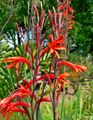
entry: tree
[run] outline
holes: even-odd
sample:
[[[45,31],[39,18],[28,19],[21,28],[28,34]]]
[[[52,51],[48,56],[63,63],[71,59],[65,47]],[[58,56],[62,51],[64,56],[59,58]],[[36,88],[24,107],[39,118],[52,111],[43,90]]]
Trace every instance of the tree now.
[[[73,42],[74,43],[78,45],[78,49],[83,53],[80,54],[84,55],[87,55],[89,53],[93,54],[93,41],[92,43],[93,38],[92,33],[93,35],[93,27],[92,29],[93,23],[93,1],[91,0],[73,0],[72,3],[73,7],[75,10],[75,20],[76,24],[73,31],[73,36],[75,36],[71,39],[74,39]]]

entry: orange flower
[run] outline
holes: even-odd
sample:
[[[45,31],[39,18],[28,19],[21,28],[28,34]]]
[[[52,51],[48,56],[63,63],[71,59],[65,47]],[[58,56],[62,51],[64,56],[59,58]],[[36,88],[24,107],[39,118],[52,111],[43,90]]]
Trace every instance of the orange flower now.
[[[16,65],[19,63],[26,63],[31,69],[32,67],[32,66],[31,62],[27,59],[23,57],[20,57],[17,56],[13,57],[9,57],[1,61],[4,62],[9,62],[10,64],[4,67],[7,69],[14,68],[18,67]]]
[[[65,79],[70,76],[70,74],[66,72],[63,73],[58,75],[58,77],[56,82],[56,86],[58,89],[59,84],[62,88],[63,90],[63,85],[64,83],[68,84],[69,82],[69,81]]]
[[[35,83],[39,81],[41,81],[45,79],[47,80],[50,85],[50,88],[52,86],[54,78],[54,74],[48,74],[46,71],[45,74],[40,77],[36,79]],[[64,83],[68,83],[67,79],[66,81],[67,76],[68,78],[70,74],[66,72],[65,73],[59,74],[57,78],[57,83],[60,84],[63,82]],[[31,80],[28,82],[25,80],[22,81],[26,83],[25,88],[29,88],[31,84],[32,85],[34,81],[35,80]]]
[[[5,115],[9,112],[13,113],[14,112],[19,112],[27,114],[26,113],[26,112],[24,108],[24,107],[28,107],[32,108],[32,106],[28,103],[24,102],[23,99],[27,97],[27,95],[31,96],[32,97],[36,100],[36,96],[32,93],[34,92],[32,92],[21,85],[20,86],[20,87],[17,91],[13,93],[8,97],[4,99],[0,100],[0,113],[2,113],[2,115]],[[16,98],[21,98],[21,102],[19,99]],[[19,107],[20,106],[22,107]]]
[[[64,40],[62,35],[58,35],[60,36],[56,39],[53,39],[53,35],[49,35],[50,40],[51,38],[51,42],[49,42],[47,46],[41,53],[40,57],[42,57],[46,52],[50,50],[50,54],[54,54],[54,52],[59,59],[60,57],[60,56],[58,52],[58,51],[62,50],[66,50],[67,49],[63,46]]]
[[[69,67],[78,74],[78,72],[85,72],[87,69],[85,66],[79,65],[66,61],[59,61],[58,64],[59,66],[64,65],[68,66]]]
[[[56,83],[57,94],[56,99],[58,104],[58,100],[62,90],[63,90],[64,84],[69,84],[69,80],[66,80],[66,78],[70,76],[70,74],[66,72],[63,73],[58,75],[58,77]]]
[[[36,106],[39,106],[41,102],[51,102],[51,101],[48,97],[44,97],[39,99],[36,101]]]

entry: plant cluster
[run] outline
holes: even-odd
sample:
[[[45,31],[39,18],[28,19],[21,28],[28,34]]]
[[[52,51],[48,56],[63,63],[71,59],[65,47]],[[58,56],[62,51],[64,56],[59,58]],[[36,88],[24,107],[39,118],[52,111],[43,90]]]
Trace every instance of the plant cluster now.
[[[53,119],[55,120],[59,119],[57,117],[57,113],[56,108],[59,101],[59,97],[63,89],[65,84],[69,84],[70,82],[71,81],[67,78],[69,77],[73,78],[79,74],[79,72],[83,72],[87,70],[88,69],[84,66],[72,63],[66,60],[67,42],[68,31],[71,29],[74,23],[73,19],[73,15],[74,11],[70,5],[71,1],[69,0],[63,0],[63,2],[58,1],[57,4],[57,11],[53,6],[53,9],[48,11],[48,16],[50,21],[51,29],[52,32],[47,36],[45,32],[42,32],[45,19],[45,12],[43,8],[41,2],[40,14],[39,14],[37,5],[32,3],[32,5],[31,9],[33,10],[34,14],[31,14],[31,23],[30,30],[32,34],[32,40],[25,43],[24,40],[24,34],[21,28],[20,28],[17,23],[17,28],[21,35],[22,40],[24,48],[24,54],[28,54],[28,58],[26,58],[22,56],[17,56],[5,58],[5,59],[1,61],[5,63],[10,63],[4,68],[9,69],[15,69],[17,78],[21,77],[20,76],[20,72],[22,69],[22,65],[26,64],[28,69],[29,69],[31,75],[31,79],[29,80],[22,78],[22,84],[19,84],[18,80],[16,81],[17,83],[17,89],[12,92],[10,96],[1,100],[0,101],[0,111],[2,115],[6,115],[7,119],[9,119],[10,115],[14,112],[19,112],[23,114],[21,115],[27,115],[29,120],[34,120],[36,115],[36,120],[38,120],[40,106],[42,102],[50,102],[52,105],[53,115]],[[42,64],[44,63],[44,59],[43,59],[46,55],[48,58],[48,60],[46,64]],[[40,87],[37,91],[36,87],[40,83]],[[44,42],[46,38],[47,39],[47,43],[45,46]],[[69,69],[65,68],[70,67],[72,71],[70,73]],[[31,46],[35,48],[32,49]]]

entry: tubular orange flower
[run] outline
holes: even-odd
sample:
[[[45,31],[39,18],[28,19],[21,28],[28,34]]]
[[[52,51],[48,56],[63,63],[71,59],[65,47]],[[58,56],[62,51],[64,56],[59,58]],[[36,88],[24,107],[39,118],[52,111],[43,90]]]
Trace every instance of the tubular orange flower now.
[[[49,98],[48,97],[44,97],[42,98],[41,98],[36,101],[36,105],[38,105],[42,102],[51,102]]]
[[[76,68],[81,72],[84,72],[88,69],[84,66],[75,64]]]
[[[59,83],[60,85],[63,89],[63,83],[64,83],[68,84],[69,82],[69,81],[65,79],[70,76],[70,74],[66,72],[63,73],[58,75],[56,83],[56,87],[58,88]]]
[[[31,85],[35,82],[36,83],[41,80],[41,81],[45,79],[47,80],[48,78],[48,81],[51,85],[51,82],[49,81],[49,77],[51,81],[51,79],[54,79],[54,75],[52,74],[45,74],[41,76],[34,81],[33,79],[28,82],[29,81],[24,80],[22,81],[26,83],[25,88],[29,88],[30,86]]]
[[[74,64],[70,62],[64,61],[60,61],[56,64],[61,65],[65,65],[69,67],[78,74],[78,72],[85,72],[87,69],[85,66]]]
[[[0,111],[2,114],[3,115],[4,115],[8,112],[12,111],[13,112],[20,112],[25,113],[24,109],[22,109],[20,108],[19,110],[19,106],[24,107],[28,107],[32,108],[32,106],[31,105],[27,103],[22,101],[23,99],[21,101],[17,98],[23,98],[27,96],[25,95],[28,95],[32,97],[36,100],[36,96],[30,91],[21,85],[20,86],[20,87],[16,92],[12,94],[8,97],[4,99],[0,100]]]
[[[20,62],[21,63],[26,63],[31,69],[32,67],[31,62],[27,59],[23,57],[17,57],[19,56],[14,57],[10,57],[3,60],[1,61],[3,62],[7,62],[12,63],[4,67],[8,69],[16,66],[13,66]]]
[[[2,115],[4,115],[8,112],[10,111],[15,112],[20,112],[25,113],[25,111],[21,109],[17,108],[17,107],[21,106],[22,107],[28,107],[33,108],[30,106],[31,105],[25,102],[12,102],[14,103],[10,103],[5,107],[7,108],[3,108],[2,111]]]
[[[54,54],[54,52],[59,59],[60,57],[60,56],[58,52],[58,51],[62,50],[66,50],[67,49],[63,46],[64,40],[62,35],[58,35],[60,36],[58,38],[53,40],[53,35],[49,35],[50,40],[51,38],[51,43],[49,42],[47,46],[41,53],[40,57],[42,57],[46,52],[50,50],[50,54]]]
[[[24,94],[24,93],[29,95],[35,99],[36,101],[36,96],[32,93],[34,92],[32,92],[23,86],[21,84],[20,87],[18,91],[18,93],[23,94]]]
[[[56,87],[58,90],[57,89],[57,94],[56,99],[58,104],[58,100],[61,92],[64,86],[64,84],[69,84],[69,80],[66,80],[66,78],[70,76],[70,73],[65,72],[63,73],[58,75],[58,77],[56,83]]]
[[[14,110],[17,111],[15,110],[16,109],[16,107],[15,108],[13,107],[13,108],[11,106],[12,105],[12,101],[13,100],[11,96],[4,99],[3,100],[0,100],[0,113],[2,113],[2,115],[5,115],[6,113],[10,111],[14,111]],[[15,103],[16,103],[16,102]],[[16,105],[16,104],[15,104]],[[11,109],[10,109],[11,108]]]
[[[11,109],[16,107],[19,106],[27,106],[31,108],[32,108],[31,105],[25,102],[19,101],[21,102],[18,102],[10,103],[9,108],[8,106],[7,112],[11,110]]]
[[[65,72],[63,73],[58,75],[58,79],[61,80],[59,79],[64,79],[70,76],[70,73]]]
[[[50,77],[46,71],[45,72],[46,76],[48,81],[50,85],[51,86],[52,86],[52,82],[50,78]],[[53,75],[53,77],[54,77],[54,76]]]
[[[17,91],[10,96],[4,99],[0,100],[0,108],[6,108],[8,105],[9,104],[11,103],[13,99],[17,98],[18,96],[22,97],[26,95],[28,93],[21,93]]]
[[[45,79],[48,80],[48,81],[50,85],[51,86],[52,86],[52,82],[54,78],[54,74],[49,74],[45,72],[45,74],[40,77],[36,79],[35,83],[36,83],[41,80],[41,81]],[[62,80],[62,82],[69,82],[64,79],[67,78],[70,74],[66,72],[65,73],[59,74],[57,78],[58,81]],[[30,85],[32,85],[34,81],[32,80],[31,80],[28,82],[25,80],[22,81],[26,83],[25,87],[26,89],[30,87]]]

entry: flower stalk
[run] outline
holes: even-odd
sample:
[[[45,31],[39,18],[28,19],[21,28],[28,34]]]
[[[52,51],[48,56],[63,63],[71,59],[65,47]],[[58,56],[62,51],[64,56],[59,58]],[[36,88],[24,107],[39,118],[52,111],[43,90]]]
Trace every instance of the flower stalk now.
[[[52,100],[53,114],[53,120],[57,120],[57,116],[56,105],[57,105],[56,102],[56,86],[57,74],[58,74],[57,71],[57,63],[58,59],[56,57],[54,64],[54,75],[53,88],[52,96],[53,96]]]

